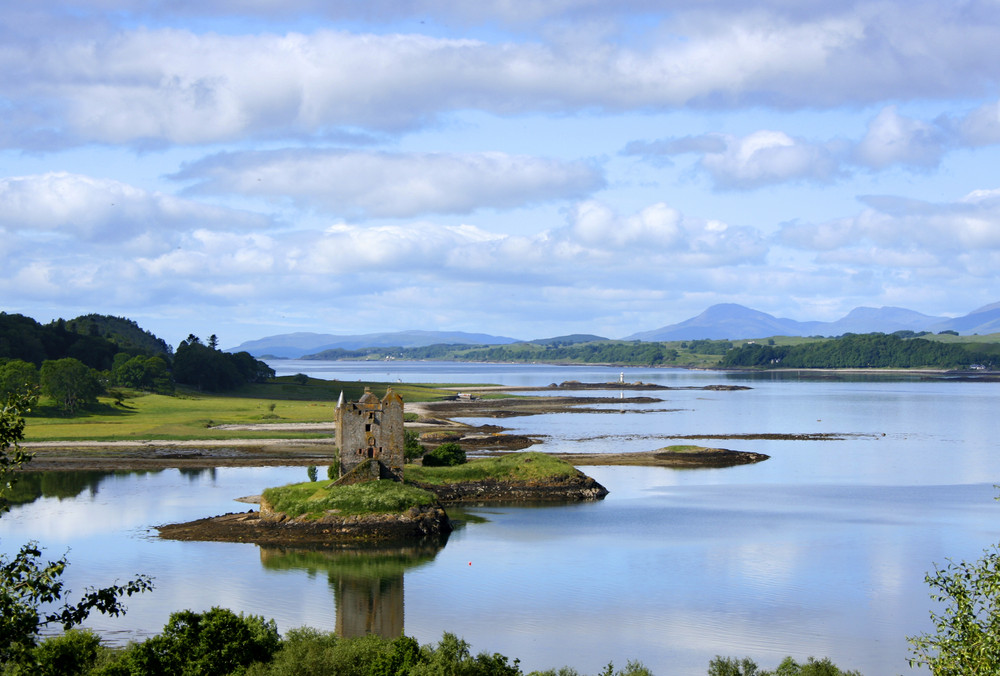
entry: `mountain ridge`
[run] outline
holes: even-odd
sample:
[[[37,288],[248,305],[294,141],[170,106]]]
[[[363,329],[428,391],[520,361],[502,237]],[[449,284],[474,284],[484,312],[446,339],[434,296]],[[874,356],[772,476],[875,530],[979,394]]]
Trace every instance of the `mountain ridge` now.
[[[728,340],[763,338],[774,336],[838,336],[847,333],[892,333],[898,331],[955,331],[963,335],[1000,333],[1000,302],[983,306],[959,317],[930,316],[904,308],[889,306],[879,308],[860,306],[834,322],[802,321],[779,317],[735,303],[714,304],[700,314],[678,323],[632,334],[621,339],[654,342],[707,339]],[[435,344],[502,345],[522,342],[541,343],[562,342],[566,343],[581,342],[584,338],[600,339],[589,334],[577,334],[529,341],[481,333],[445,331],[408,330],[395,332],[343,335],[300,332],[270,336],[246,342],[228,351],[246,351],[256,357],[298,358],[330,349],[353,350],[372,347],[422,347]]]

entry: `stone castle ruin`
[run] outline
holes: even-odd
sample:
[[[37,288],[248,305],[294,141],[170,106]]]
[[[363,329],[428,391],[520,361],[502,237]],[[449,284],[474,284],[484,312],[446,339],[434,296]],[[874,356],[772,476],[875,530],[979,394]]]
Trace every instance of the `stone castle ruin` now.
[[[404,438],[403,402],[400,396],[388,388],[384,398],[380,400],[366,387],[364,393],[357,402],[345,402],[342,392],[336,410],[336,444],[339,450],[340,468],[340,483],[354,483],[382,478],[386,479],[403,480]]]

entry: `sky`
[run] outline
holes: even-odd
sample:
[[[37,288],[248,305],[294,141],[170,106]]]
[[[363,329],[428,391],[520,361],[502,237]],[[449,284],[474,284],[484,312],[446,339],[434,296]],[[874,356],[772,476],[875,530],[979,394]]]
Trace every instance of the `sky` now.
[[[997,0],[615,0],[37,0],[0,6],[0,310],[47,321],[93,313],[128,317],[174,346],[189,334],[218,336],[222,348],[274,334],[305,332],[352,334],[415,329],[481,332],[524,340],[583,332],[616,338],[686,320],[716,303],[736,303],[799,321],[838,319],[857,306],[900,306],[935,316],[956,316],[1000,300],[1000,4]]]

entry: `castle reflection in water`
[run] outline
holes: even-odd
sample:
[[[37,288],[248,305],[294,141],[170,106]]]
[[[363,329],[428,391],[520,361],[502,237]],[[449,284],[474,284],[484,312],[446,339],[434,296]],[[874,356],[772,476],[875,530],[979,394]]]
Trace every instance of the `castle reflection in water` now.
[[[304,549],[260,546],[261,563],[265,568],[275,570],[301,569],[313,574],[326,572],[333,592],[336,609],[336,633],[342,637],[358,637],[372,633],[389,639],[401,636],[404,631],[404,572],[431,562],[446,543],[443,539],[408,545],[380,545],[361,548],[329,549]]]

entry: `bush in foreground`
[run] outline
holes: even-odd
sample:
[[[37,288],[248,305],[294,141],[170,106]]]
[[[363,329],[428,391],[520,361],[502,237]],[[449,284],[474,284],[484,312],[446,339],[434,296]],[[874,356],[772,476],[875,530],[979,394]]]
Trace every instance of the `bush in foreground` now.
[[[811,657],[802,665],[791,657],[786,657],[773,671],[761,670],[755,662],[749,658],[740,659],[717,656],[709,663],[708,676],[862,676],[858,671],[842,671],[827,658],[818,661]]]
[[[458,466],[466,463],[466,454],[459,444],[452,442],[446,442],[438,446],[423,456],[423,462],[424,466],[434,466],[438,467],[445,466]]]
[[[470,644],[453,634],[444,633],[439,643],[421,646],[415,639],[404,635],[391,640],[372,635],[350,639],[307,627],[291,630],[279,638],[273,622],[254,616],[239,615],[216,607],[204,613],[185,611],[172,614],[162,634],[116,651],[99,645],[99,638],[89,631],[71,631],[62,636],[47,639],[34,649],[36,660],[28,671],[10,663],[0,668],[0,676],[30,675],[51,676],[146,676],[150,674],[269,676],[500,676],[524,676],[519,661],[498,653],[481,652],[473,655]],[[772,671],[761,670],[751,658],[740,659],[717,657],[709,663],[708,676],[861,676],[855,671],[841,671],[827,659],[798,663],[789,656]],[[597,676],[652,676],[652,672],[640,662],[630,660],[622,670],[609,663]],[[570,666],[531,672],[526,676],[583,676]]]

